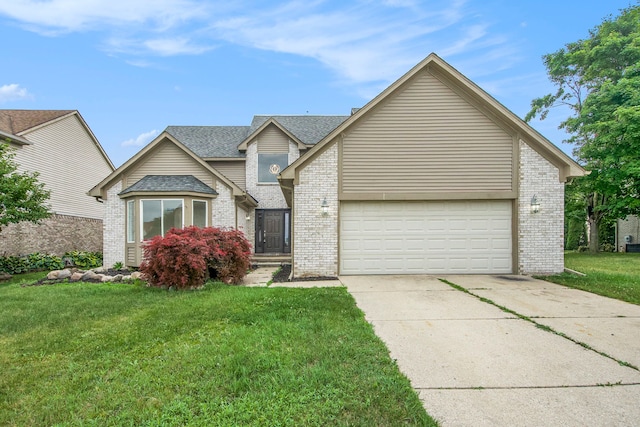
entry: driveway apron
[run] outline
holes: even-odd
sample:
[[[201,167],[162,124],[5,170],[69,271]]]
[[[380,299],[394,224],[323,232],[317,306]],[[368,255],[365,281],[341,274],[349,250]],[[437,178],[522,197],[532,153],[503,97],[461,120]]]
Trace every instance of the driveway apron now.
[[[579,426],[592,425],[631,426],[640,424],[640,372],[636,367],[640,367],[640,307],[523,276],[443,276],[452,286],[433,276],[345,276],[340,278],[351,293],[380,338],[386,343],[391,355],[418,393],[427,411],[444,426]]]

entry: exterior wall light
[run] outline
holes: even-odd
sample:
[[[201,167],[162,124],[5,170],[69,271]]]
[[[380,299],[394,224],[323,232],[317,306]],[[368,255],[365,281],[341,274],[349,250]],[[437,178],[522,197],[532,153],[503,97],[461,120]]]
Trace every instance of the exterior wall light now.
[[[328,214],[329,209],[329,205],[325,197],[322,201],[321,206],[322,217],[323,216],[327,216]]]
[[[540,205],[536,196],[537,195],[534,195],[531,200],[531,212],[535,214],[540,212]]]

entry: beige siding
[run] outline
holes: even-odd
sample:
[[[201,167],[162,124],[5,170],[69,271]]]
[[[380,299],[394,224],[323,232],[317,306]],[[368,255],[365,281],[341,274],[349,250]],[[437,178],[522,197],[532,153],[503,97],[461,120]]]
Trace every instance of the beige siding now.
[[[246,184],[245,161],[210,161],[209,164],[211,166],[221,173],[226,177],[232,181],[241,188],[244,189],[246,188]]]
[[[264,129],[258,136],[258,153],[287,153],[289,150],[289,138],[279,129],[275,125],[271,124]]]
[[[19,165],[19,171],[40,172],[39,181],[45,184],[51,192],[50,204],[52,211],[59,214],[103,219],[103,205],[86,194],[92,186],[99,182],[113,171],[77,116],[72,115],[22,135],[34,144],[20,147],[16,151],[16,161]]]
[[[201,165],[196,162],[193,158],[169,141],[165,141],[160,144],[136,165],[130,172],[126,180],[125,188],[129,187],[147,175],[192,175],[213,188],[215,189],[214,176]]]
[[[514,190],[513,175],[514,137],[434,76],[425,71],[418,74],[390,99],[381,104],[345,135],[343,142],[342,188],[344,194],[351,192],[365,193],[450,192],[505,192]]]

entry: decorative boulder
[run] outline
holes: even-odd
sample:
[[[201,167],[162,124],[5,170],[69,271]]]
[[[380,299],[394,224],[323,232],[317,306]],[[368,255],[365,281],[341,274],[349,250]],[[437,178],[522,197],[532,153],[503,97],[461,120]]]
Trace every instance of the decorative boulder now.
[[[74,282],[82,280],[84,274],[80,272],[75,272],[71,275],[70,280],[70,281]]]
[[[5,281],[7,281],[11,279],[12,277],[12,275],[8,273],[0,271],[0,282]]]
[[[93,271],[90,270],[85,273],[82,276],[81,280],[85,281],[90,280],[99,280],[100,278],[100,276],[96,273]]]
[[[72,273],[70,269],[64,269],[60,271],[57,278],[59,279],[63,279],[71,277]]]
[[[60,270],[56,270],[49,272],[47,275],[47,279],[49,280],[53,280],[58,279],[60,272]]]

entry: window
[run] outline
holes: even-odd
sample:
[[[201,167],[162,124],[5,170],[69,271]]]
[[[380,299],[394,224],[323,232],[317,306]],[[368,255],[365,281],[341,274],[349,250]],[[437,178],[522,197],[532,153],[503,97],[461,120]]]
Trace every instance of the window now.
[[[192,225],[202,228],[207,226],[207,202],[205,201],[193,200],[192,205]]]
[[[159,235],[164,236],[168,230],[174,227],[179,228],[183,228],[183,200],[178,200],[167,199],[165,200],[141,200],[142,218],[142,228],[141,232],[143,240],[147,240]]]
[[[284,154],[258,154],[258,183],[277,183],[277,175],[288,166],[288,154]]]
[[[135,240],[135,201],[130,199],[127,203],[127,243],[133,243]]]

